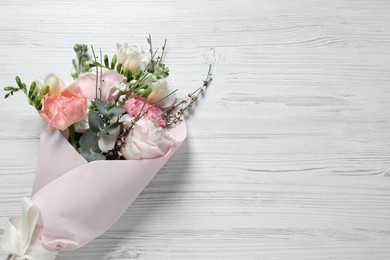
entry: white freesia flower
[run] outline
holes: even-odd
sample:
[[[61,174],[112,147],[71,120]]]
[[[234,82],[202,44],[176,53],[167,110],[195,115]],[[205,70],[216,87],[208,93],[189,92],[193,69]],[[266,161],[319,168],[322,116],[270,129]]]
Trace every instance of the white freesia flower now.
[[[121,152],[124,158],[128,160],[136,159],[148,159],[155,158],[163,156],[175,145],[176,141],[166,129],[161,127],[156,127],[154,123],[148,119],[141,118],[134,126],[125,139],[125,144],[121,147]],[[122,116],[121,120],[126,126],[130,123],[132,119],[130,115],[126,114],[127,115]]]
[[[87,129],[91,128],[89,126],[88,119],[84,119],[86,120],[83,120],[74,124],[75,132],[82,133],[84,133]]]
[[[115,90],[112,94],[112,96],[116,99],[121,92],[129,91],[129,88],[126,83],[116,82],[114,86]]]
[[[144,70],[151,59],[151,57],[149,53],[143,51],[142,49],[140,50],[135,46],[128,45],[127,43],[123,44],[117,44],[117,62],[122,65],[122,69],[127,69],[131,71],[133,75],[137,75],[140,71]]]
[[[47,74],[44,80],[44,86],[48,86],[48,93],[47,91],[48,96],[57,96],[60,94],[61,90],[65,88],[65,84],[57,75],[53,73],[48,73],[50,74]]]
[[[172,91],[173,93],[173,89],[170,87],[169,82],[170,81],[165,78],[163,78],[156,81],[157,82],[152,82],[148,83],[148,85],[152,90],[152,91],[148,97],[148,101],[149,103],[153,103],[165,97],[167,95],[168,97],[163,100],[157,104],[158,107],[165,108],[171,107],[176,101],[176,93],[170,94],[172,95],[168,96]]]

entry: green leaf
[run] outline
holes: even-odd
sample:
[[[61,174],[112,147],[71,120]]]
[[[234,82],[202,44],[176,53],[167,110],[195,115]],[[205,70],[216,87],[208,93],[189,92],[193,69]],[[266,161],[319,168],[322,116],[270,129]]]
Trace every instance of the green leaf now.
[[[107,55],[105,53],[104,58],[104,63],[106,67],[109,67],[109,60]]]
[[[121,107],[115,106],[116,107],[111,107],[113,108],[109,109],[107,114],[109,117],[113,117],[121,115],[125,113],[127,111]]]
[[[80,138],[79,141],[80,147],[84,150],[90,150],[96,145],[98,138],[97,134],[88,129],[89,130],[86,130]]]
[[[90,68],[90,64],[86,64],[83,68],[83,72],[88,72],[89,71],[91,67]]]
[[[49,89],[49,85],[45,85],[41,88],[40,92],[40,96],[42,97],[46,95],[47,93],[48,95]]]
[[[37,99],[37,97],[39,90],[36,86],[37,85],[34,85],[34,89],[32,94],[31,99]]]
[[[9,97],[10,93],[9,93],[5,95],[4,98],[5,99],[7,99]]]
[[[100,113],[104,115],[104,116],[107,115],[107,111],[108,113],[106,106],[108,104],[100,99],[95,98],[94,101],[96,106]]]
[[[103,129],[104,125],[104,123],[102,119],[97,112],[90,110],[88,114],[88,118],[90,129],[95,133],[97,133]]]
[[[72,59],[72,64],[75,70],[77,70],[77,64],[75,59]]]
[[[30,88],[28,94],[28,98],[31,98],[32,97],[34,92],[36,88],[36,83],[35,81],[31,83]]]
[[[122,68],[122,64],[118,64],[116,67],[117,72],[120,73],[121,73]]]
[[[112,59],[111,64],[111,69],[113,70],[115,67],[117,61],[117,57],[116,54],[115,54]]]
[[[147,98],[151,93],[152,92],[152,88],[148,87],[147,87],[141,95],[141,97]]]
[[[17,85],[18,83],[19,88],[21,88],[22,90],[23,86],[21,82],[21,80],[19,76],[15,76],[17,77],[15,78]]]
[[[35,107],[38,111],[41,110],[42,106],[42,104],[40,100],[31,100],[31,105]]]
[[[4,87],[3,90],[6,91],[12,91],[14,88],[10,86],[6,86],[8,87]]]
[[[105,127],[101,132],[102,133],[106,134],[110,132],[111,131],[115,130],[120,124],[119,122],[115,122]]]
[[[139,79],[141,76],[143,72],[144,71],[140,70],[139,71],[135,77],[135,79]]]
[[[89,162],[97,160],[106,160],[106,156],[100,153],[98,153],[90,151],[81,151],[81,153],[80,154]]]
[[[132,72],[130,70],[126,70],[125,75],[127,79],[127,81],[130,81],[133,76]]]

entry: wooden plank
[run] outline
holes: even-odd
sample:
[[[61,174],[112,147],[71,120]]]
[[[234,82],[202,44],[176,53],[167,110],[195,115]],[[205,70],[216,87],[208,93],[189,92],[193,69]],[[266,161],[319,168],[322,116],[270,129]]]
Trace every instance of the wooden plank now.
[[[157,43],[168,37],[167,62],[170,68],[172,80],[183,95],[202,84],[209,62],[213,64],[214,81],[188,120],[189,138],[119,221],[105,234],[81,249],[61,254],[58,259],[252,259],[390,259],[390,253],[390,78],[390,1],[339,1],[283,1],[249,0],[242,2],[228,0],[154,1],[47,1],[4,0],[0,4],[0,86],[10,85],[17,74],[27,81],[42,80],[47,72],[53,71],[69,83],[73,43],[89,43],[113,55],[116,41],[145,44],[144,37],[150,32]],[[30,194],[35,170],[41,120],[21,94],[10,100],[0,100],[0,225],[4,224],[7,218],[20,212],[20,199]]]

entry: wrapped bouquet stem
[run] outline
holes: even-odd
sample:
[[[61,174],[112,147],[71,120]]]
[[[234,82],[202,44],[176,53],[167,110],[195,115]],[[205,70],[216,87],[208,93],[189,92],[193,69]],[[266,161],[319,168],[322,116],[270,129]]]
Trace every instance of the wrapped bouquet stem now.
[[[59,252],[80,248],[109,229],[121,216],[173,154],[186,138],[187,131],[183,116],[211,81],[210,70],[202,86],[182,100],[177,99],[168,77],[169,71],[162,61],[164,55],[165,43],[160,55],[156,57],[157,50],[153,51],[149,36],[150,52],[145,52],[127,44],[117,45],[118,51],[109,62],[108,56],[96,56],[92,46],[92,59],[87,45],[75,45],[77,59],[73,60],[74,70],[73,75],[74,81],[67,86],[63,81],[53,74],[49,74],[42,85],[34,82],[29,87],[17,77],[17,87],[5,87],[7,97],[20,90],[25,93],[31,105],[35,107],[47,123],[47,128],[43,129],[41,135],[37,169],[31,198],[22,198],[22,214],[9,219],[0,243],[1,247],[10,254],[8,259],[54,260]]]

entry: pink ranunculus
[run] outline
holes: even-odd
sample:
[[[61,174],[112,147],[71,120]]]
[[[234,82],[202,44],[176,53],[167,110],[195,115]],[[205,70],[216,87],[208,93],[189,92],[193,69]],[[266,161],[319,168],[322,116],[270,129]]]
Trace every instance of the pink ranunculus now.
[[[101,96],[98,88],[96,97],[96,73],[92,72],[81,74],[72,85],[71,88],[76,87],[81,95],[88,99],[92,100],[95,98],[99,98],[104,101],[111,101],[117,98],[113,95],[116,89],[115,86],[116,83],[127,83],[126,77],[120,74],[115,71],[110,70],[106,70],[102,72],[102,77]],[[100,73],[98,76],[98,86],[100,86]]]
[[[48,129],[49,131],[55,128],[62,131],[66,130],[69,126],[86,118],[87,112],[87,99],[80,95],[67,90],[63,90],[60,95],[55,97],[45,96],[44,99],[44,104],[42,109],[39,113],[48,123]]]
[[[148,119],[143,118],[139,119],[125,138],[125,141],[121,148],[121,152],[124,158],[128,160],[132,160],[147,159],[157,158],[165,155],[176,143],[176,141],[172,135],[164,128],[157,126],[151,121]],[[120,120],[125,126],[131,123],[132,117],[126,113]]]
[[[161,116],[161,110],[156,107],[154,107],[150,104],[145,102],[143,98],[134,96],[132,96],[123,104],[123,108],[127,111],[127,113],[134,117],[138,115],[142,108],[142,113],[148,111],[144,116],[144,118],[147,118],[154,122],[155,124],[159,126],[163,126],[165,123]]]

